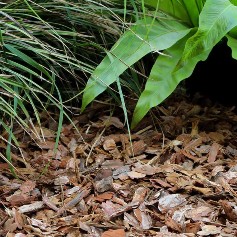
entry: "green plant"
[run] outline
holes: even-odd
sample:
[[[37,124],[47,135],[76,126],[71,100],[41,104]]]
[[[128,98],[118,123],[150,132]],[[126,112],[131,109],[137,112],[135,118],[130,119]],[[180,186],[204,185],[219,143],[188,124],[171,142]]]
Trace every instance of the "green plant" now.
[[[43,129],[39,131],[34,126],[41,127],[41,111],[49,111],[51,107],[57,108],[59,112],[58,127],[55,146],[55,150],[57,147],[64,117],[70,120],[68,108],[69,103],[65,102],[68,98],[77,97],[81,92],[88,75],[92,72],[96,64],[102,58],[104,48],[110,47],[110,41],[114,42],[120,34],[120,28],[122,28],[122,21],[118,20],[114,21],[117,12],[121,14],[123,9],[118,8],[114,5],[108,5],[107,1],[102,1],[98,2],[89,0],[72,1],[41,1],[20,0],[16,1],[8,1],[8,3],[1,3],[0,8],[1,21],[0,24],[0,99],[0,111],[1,115],[0,124],[1,135],[4,130],[8,134],[7,138],[0,136],[8,145],[5,156],[0,152],[2,158],[6,157],[7,162],[11,164],[11,147],[15,145],[19,147],[18,142],[14,134],[14,129],[17,125],[24,129],[28,134],[32,134],[39,139],[44,139]],[[78,90],[73,91],[72,86]]]
[[[228,37],[228,45],[231,46],[233,59],[237,59],[237,32],[236,28],[237,22],[237,0],[220,0],[143,0],[142,5],[147,6],[148,10],[143,7],[144,18],[139,20],[125,32],[107,54],[107,55],[94,71],[87,83],[83,97],[82,106],[82,110],[101,93],[114,82],[119,80],[120,75],[128,68],[147,54],[152,52],[158,54],[157,59],[153,66],[146,83],[144,91],[141,93],[134,112],[132,122],[132,128],[144,117],[151,108],[159,104],[171,94],[182,80],[190,76],[198,62],[206,60],[213,47],[224,37]]]

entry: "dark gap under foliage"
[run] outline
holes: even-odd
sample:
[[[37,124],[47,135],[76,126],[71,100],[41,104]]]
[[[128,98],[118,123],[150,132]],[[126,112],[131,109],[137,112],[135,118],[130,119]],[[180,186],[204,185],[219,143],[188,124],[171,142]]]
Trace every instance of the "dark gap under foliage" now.
[[[237,105],[237,88],[235,85],[237,65],[237,61],[233,59],[231,53],[231,49],[227,45],[227,40],[224,39],[214,47],[211,52],[206,61],[202,61],[197,64],[191,76],[180,83],[180,85],[176,88],[175,92],[176,94],[183,93],[186,89],[186,95],[196,102],[205,104],[208,99],[212,103],[218,103],[227,106],[232,106]],[[144,65],[145,71],[145,75],[149,75],[152,67],[155,62],[154,54],[148,54],[142,60]]]
[[[187,93],[192,99],[196,99],[198,103],[203,101],[201,100],[210,99],[214,103],[219,103],[228,106],[237,105],[237,89],[235,85],[237,64],[237,61],[232,58],[231,53],[231,49],[227,45],[226,40],[223,40],[215,46],[208,57],[206,61],[198,63],[193,73],[189,78],[185,80],[186,90],[187,88]]]

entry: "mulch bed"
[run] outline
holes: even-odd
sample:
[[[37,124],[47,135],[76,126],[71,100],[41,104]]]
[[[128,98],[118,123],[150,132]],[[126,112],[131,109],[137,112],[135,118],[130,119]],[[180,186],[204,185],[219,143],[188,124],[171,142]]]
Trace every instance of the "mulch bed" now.
[[[228,237],[237,235],[237,114],[233,108],[216,105],[203,105],[191,103],[185,98],[177,100],[171,99],[154,110],[153,117],[147,116],[138,127],[129,134],[122,118],[116,112],[111,116],[108,108],[99,104],[93,106],[84,113],[73,118],[75,126],[65,122],[62,129],[59,145],[55,154],[54,150],[57,122],[46,115],[42,115],[43,124],[41,128],[36,125],[32,131],[26,131],[21,128],[16,128],[14,133],[19,142],[19,148],[12,148],[12,160],[18,179],[12,175],[4,158],[0,162],[0,236],[16,237],[35,236],[99,237],[152,236],[157,237],[182,236],[219,236]],[[1,151],[3,155],[6,148],[6,141],[0,140]],[[6,133],[2,132],[2,137],[6,137]]]

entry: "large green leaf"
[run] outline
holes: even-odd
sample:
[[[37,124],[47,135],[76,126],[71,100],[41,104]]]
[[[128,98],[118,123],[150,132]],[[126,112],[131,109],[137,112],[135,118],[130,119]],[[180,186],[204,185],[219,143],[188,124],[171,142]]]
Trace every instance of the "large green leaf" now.
[[[173,72],[181,58],[186,42],[191,35],[188,35],[182,39],[170,48],[163,52],[171,57],[160,55],[156,61],[152,69],[144,90],[141,95],[136,106],[133,117],[132,122],[132,128],[136,126],[139,121],[144,117],[151,108],[156,106],[165,100],[175,89],[181,80],[188,78],[192,73],[198,61],[207,59],[210,50],[192,59],[182,68],[178,71]]]
[[[99,65],[95,70],[92,75],[88,81],[83,95],[82,106],[82,112],[88,104],[97,96],[103,92],[112,83],[129,67],[142,58],[142,57],[151,52],[157,52],[169,48],[179,40],[189,33],[190,29],[178,22],[170,20],[162,21],[147,17],[146,19],[138,21],[135,26],[131,27],[128,31],[126,31]]]
[[[230,0],[230,2],[236,6],[237,6],[237,0]]]
[[[158,7],[158,9],[165,13],[178,19],[190,25],[191,26],[198,26],[199,15],[203,7],[206,0],[178,0],[180,1],[174,0],[144,0],[145,4],[154,8]]]
[[[191,22],[193,26],[198,26],[200,11],[201,13],[204,4],[202,0],[182,0],[184,6],[185,6],[187,13],[189,16]]]
[[[207,0],[199,17],[199,28],[196,34],[188,40],[185,47],[183,56],[180,62],[179,67],[181,67],[191,59],[197,56],[202,53],[211,49],[233,28],[237,25],[237,7],[233,5],[230,1],[226,0]]]
[[[185,22],[189,24],[191,24],[190,18],[186,9],[182,1],[172,0],[144,0],[146,6],[150,6],[156,9],[158,2],[158,9],[166,13],[167,14]],[[194,0],[189,0],[192,1]]]
[[[227,43],[230,48],[231,48],[232,52],[232,57],[237,60],[237,39],[234,38],[230,36],[227,36],[228,40],[228,41]]]

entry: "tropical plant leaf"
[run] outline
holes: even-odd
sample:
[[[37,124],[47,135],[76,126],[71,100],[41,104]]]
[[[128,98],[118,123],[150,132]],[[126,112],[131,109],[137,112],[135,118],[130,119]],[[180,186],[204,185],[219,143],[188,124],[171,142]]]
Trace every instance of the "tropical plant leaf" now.
[[[232,52],[232,57],[237,60],[237,39],[234,38],[230,36],[227,36],[228,41],[227,43],[230,48],[231,48]]]
[[[237,6],[237,0],[230,0],[230,2],[236,6]]]
[[[144,0],[146,6],[149,6],[155,9],[156,9],[158,2],[158,9],[167,14],[191,25],[191,23],[189,15],[182,1],[172,0]],[[189,0],[192,1],[194,0]]]
[[[198,30],[195,35],[190,38],[187,42],[184,51],[183,56],[178,66],[181,67],[191,59],[197,56],[202,53],[211,49],[233,28],[237,25],[237,7],[232,4],[229,0],[207,0],[199,17],[199,26]]]
[[[207,0],[197,0],[196,3],[199,10],[199,12],[201,12],[203,7],[204,7],[204,5],[206,1]]]
[[[165,54],[170,56],[159,55],[155,63],[152,68],[144,90],[140,96],[138,101],[134,112],[131,126],[132,128],[136,126],[152,107],[155,107],[171,94],[177,85],[177,83],[173,79],[172,72],[175,67],[181,58],[184,47],[186,40],[182,39],[172,47],[164,51]]]
[[[198,61],[205,60],[210,52],[210,50],[192,59],[182,68],[178,71],[173,72],[181,58],[186,42],[190,36],[191,33],[185,37],[178,42],[170,48],[164,51],[164,55],[160,55],[153,66],[149,77],[144,90],[140,96],[133,115],[132,124],[132,128],[136,126],[147,113],[151,108],[156,106],[165,100],[175,89],[180,82],[184,79],[188,78],[192,73]],[[165,56],[165,55],[169,55],[169,57]]]
[[[199,16],[201,11],[203,7],[203,3],[202,0],[182,0],[184,6],[185,6],[187,14],[189,15],[190,21],[191,21],[193,26],[198,26],[199,22]]]
[[[229,35],[234,38],[237,38],[237,27],[234,27],[233,30],[232,28],[228,34]]]
[[[141,20],[137,22],[135,26],[131,27],[128,31],[126,31],[103,60],[97,67],[88,81],[83,95],[82,106],[82,112],[88,104],[97,96],[103,92],[111,83],[115,82],[118,77],[128,68],[144,56],[150,52],[157,52],[165,49],[170,47],[174,44],[180,39],[184,37],[190,30],[185,26],[175,21],[165,21],[155,20],[152,18],[148,17],[144,20]]]

